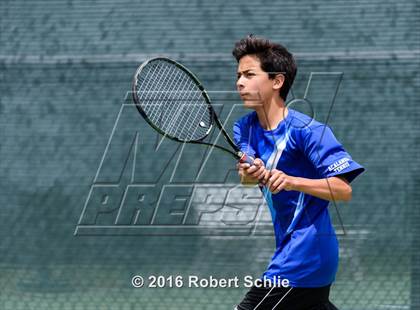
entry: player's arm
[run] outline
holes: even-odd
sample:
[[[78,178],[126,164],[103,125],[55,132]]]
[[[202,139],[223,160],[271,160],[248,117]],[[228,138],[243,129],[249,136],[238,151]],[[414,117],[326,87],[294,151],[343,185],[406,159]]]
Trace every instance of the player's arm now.
[[[341,177],[331,177],[323,179],[317,179],[297,178],[296,190],[306,193],[319,198],[331,201],[350,201],[352,197],[352,188],[345,178]]]
[[[310,179],[290,176],[279,170],[272,170],[268,179],[267,186],[274,195],[282,190],[293,190],[303,192],[322,199],[332,201],[350,201],[352,197],[352,188],[348,181],[343,177],[337,176],[321,179]]]
[[[246,185],[255,185],[261,182],[265,182],[269,176],[269,171],[265,169],[264,163],[261,159],[257,158],[254,161],[253,165],[246,163],[242,163],[240,162],[237,164],[238,174],[240,178],[241,184]]]

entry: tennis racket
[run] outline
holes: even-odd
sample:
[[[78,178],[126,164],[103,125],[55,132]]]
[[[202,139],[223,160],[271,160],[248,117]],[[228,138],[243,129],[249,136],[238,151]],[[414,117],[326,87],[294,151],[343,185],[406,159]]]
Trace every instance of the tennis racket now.
[[[230,137],[219,120],[211,104],[211,100],[203,86],[194,74],[181,64],[168,58],[159,57],[147,60],[136,71],[133,79],[132,94],[137,110],[152,128],[164,136],[176,141],[186,143],[196,143],[215,147],[228,153],[238,160],[252,164],[254,159],[241,151]],[[214,127],[218,127],[230,148],[204,141]]]

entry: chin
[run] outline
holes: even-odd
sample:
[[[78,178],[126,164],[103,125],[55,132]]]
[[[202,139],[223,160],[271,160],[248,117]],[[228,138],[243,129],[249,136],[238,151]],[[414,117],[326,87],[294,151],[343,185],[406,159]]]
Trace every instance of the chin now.
[[[261,103],[254,100],[244,100],[243,103],[245,108],[250,109],[256,110],[257,108],[261,106]]]

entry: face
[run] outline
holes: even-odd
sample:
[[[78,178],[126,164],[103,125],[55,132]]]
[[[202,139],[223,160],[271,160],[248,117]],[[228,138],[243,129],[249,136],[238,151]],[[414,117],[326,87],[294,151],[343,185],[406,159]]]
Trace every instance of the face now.
[[[262,70],[259,59],[253,55],[246,55],[241,58],[238,65],[237,74],[237,84],[236,82],[237,89],[244,103],[245,107],[255,109],[271,101],[274,96],[279,96],[278,91],[281,86],[279,82],[282,84],[281,78],[269,79],[268,73]]]

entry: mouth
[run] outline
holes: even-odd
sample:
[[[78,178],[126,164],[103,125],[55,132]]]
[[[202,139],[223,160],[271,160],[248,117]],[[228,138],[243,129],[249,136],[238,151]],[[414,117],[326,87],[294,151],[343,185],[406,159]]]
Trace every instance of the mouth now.
[[[250,93],[246,92],[242,92],[241,91],[240,96],[242,99],[247,99],[249,97]]]

